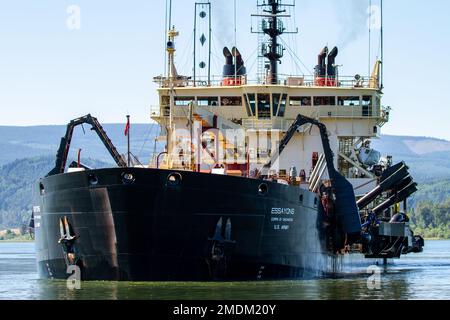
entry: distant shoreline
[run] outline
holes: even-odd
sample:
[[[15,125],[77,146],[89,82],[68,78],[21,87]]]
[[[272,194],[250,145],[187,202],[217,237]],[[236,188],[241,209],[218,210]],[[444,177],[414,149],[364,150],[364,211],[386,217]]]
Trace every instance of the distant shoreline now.
[[[35,240],[19,239],[10,239],[6,240],[0,240],[0,244],[3,243],[31,243],[35,242]],[[438,238],[426,238],[423,240],[428,241],[450,241],[450,239]]]
[[[30,234],[22,234],[6,233],[8,234],[3,234],[0,239],[0,243],[7,242],[34,242],[34,240],[35,239],[31,238]]]

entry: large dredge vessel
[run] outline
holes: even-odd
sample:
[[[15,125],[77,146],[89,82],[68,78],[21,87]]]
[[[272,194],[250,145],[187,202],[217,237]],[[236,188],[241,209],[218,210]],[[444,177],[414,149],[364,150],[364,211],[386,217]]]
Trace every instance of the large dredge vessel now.
[[[315,74],[311,76],[283,76],[277,71],[284,49],[279,40],[284,32],[285,9],[292,5],[280,0],[258,1],[258,32],[266,37],[259,49],[261,57],[266,64],[263,74],[253,83],[248,76],[242,55],[236,47],[223,49],[225,64],[222,77],[217,80],[210,76],[209,63],[201,59],[195,62],[193,78],[178,75],[175,65],[175,40],[179,33],[171,25],[168,29],[167,53],[168,75],[157,77],[160,105],[151,114],[162,129],[161,140],[166,141],[166,148],[147,166],[135,165],[118,152],[95,117],[90,115],[71,121],[58,151],[55,168],[37,184],[39,198],[33,209],[38,266],[41,277],[65,279],[78,266],[83,280],[232,280],[291,279],[358,271],[364,266],[385,263],[404,254],[422,251],[423,239],[410,231],[405,200],[418,189],[403,162],[394,164],[391,158],[384,158],[370,147],[370,140],[380,137],[381,128],[389,119],[389,110],[381,105],[380,61],[376,61],[373,73],[367,77],[358,76],[349,78],[339,76],[336,62],[338,50],[325,47],[319,54]],[[66,169],[73,128],[87,122],[97,133],[118,166],[106,169],[92,169],[75,162]],[[199,24],[210,20],[211,3],[196,3],[196,16]],[[194,34],[200,45],[208,47],[208,34]],[[207,70],[205,78],[198,75]]]

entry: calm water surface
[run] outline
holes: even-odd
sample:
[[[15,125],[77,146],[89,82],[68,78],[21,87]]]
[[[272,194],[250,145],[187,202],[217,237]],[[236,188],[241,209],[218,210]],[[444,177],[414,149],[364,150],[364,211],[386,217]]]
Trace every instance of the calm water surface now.
[[[336,279],[324,279],[293,281],[212,283],[196,283],[116,282],[82,282],[82,290],[68,291],[65,281],[47,280],[39,280],[36,272],[34,248],[34,243],[0,243],[0,299],[39,299],[43,300],[52,299],[197,299],[239,300],[258,299],[264,300],[283,299],[287,300],[310,299],[441,299],[450,300],[450,241],[427,241],[424,253],[406,256],[384,270],[381,276],[381,290],[369,290],[367,286],[368,275],[364,274],[348,276]]]

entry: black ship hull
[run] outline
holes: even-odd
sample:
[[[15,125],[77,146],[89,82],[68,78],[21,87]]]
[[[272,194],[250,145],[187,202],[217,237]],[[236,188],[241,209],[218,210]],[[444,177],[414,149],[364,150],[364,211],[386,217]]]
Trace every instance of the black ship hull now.
[[[37,257],[39,273],[42,278],[67,279],[70,273],[68,266],[75,264],[80,266],[82,280],[121,280],[134,281],[291,279],[345,272],[356,266],[374,264],[373,260],[365,260],[361,254],[349,255],[358,258],[350,259],[330,254],[326,247],[326,231],[318,197],[314,193],[292,186],[252,179],[190,172],[135,168],[113,168],[61,174],[42,179],[39,184],[39,200],[34,209]],[[63,240],[63,230],[70,230],[70,241]],[[349,266],[344,261],[353,261]]]

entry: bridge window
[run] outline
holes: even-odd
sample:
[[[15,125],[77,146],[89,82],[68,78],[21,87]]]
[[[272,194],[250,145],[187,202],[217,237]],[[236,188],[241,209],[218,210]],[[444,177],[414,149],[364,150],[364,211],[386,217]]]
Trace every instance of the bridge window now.
[[[242,97],[221,97],[221,105],[224,106],[242,106]]]
[[[273,116],[276,117],[284,117],[286,108],[286,101],[287,95],[285,94],[273,94]]]
[[[373,111],[372,104],[372,97],[370,96],[364,96],[362,100],[363,100],[363,107],[362,114],[364,117],[368,117],[372,116]]]
[[[219,104],[219,98],[217,97],[197,97],[197,105],[200,106],[206,107],[209,106],[218,106]]]
[[[290,97],[289,100],[289,105],[292,107],[311,107],[312,105],[312,98],[310,97]]]
[[[365,106],[371,106],[372,104],[372,96],[363,96],[362,101],[362,105]]]
[[[308,96],[309,97],[304,96],[302,97],[290,97],[290,106],[312,106],[312,97]]]
[[[334,97],[314,97],[314,106],[332,106],[336,105],[336,98]]]
[[[193,97],[175,97],[175,105],[178,106],[188,106],[191,102],[195,101],[195,98]]]
[[[256,95],[254,94],[246,94],[245,97],[245,104],[248,116],[251,117],[255,116],[256,114]]]
[[[271,118],[270,109],[270,95],[268,94],[258,94],[258,118],[260,119],[264,119]]]
[[[360,97],[338,97],[338,105],[341,106],[360,106]]]

